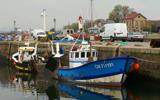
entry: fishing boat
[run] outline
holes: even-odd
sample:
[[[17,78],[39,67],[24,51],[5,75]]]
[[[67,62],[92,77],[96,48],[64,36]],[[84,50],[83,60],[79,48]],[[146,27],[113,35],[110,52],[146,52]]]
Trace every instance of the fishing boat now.
[[[25,43],[26,46],[20,47],[18,48],[18,52],[12,55],[12,58],[9,59],[14,61],[14,64],[16,68],[18,71],[29,72],[41,72],[45,70],[45,66],[47,62],[44,58],[45,57],[39,56],[38,57],[37,51],[37,47],[39,43],[37,43],[36,42],[35,47],[31,46],[29,46],[29,43]],[[53,48],[52,44],[51,47],[52,48]]]
[[[73,82],[77,84],[92,85],[103,85],[120,86],[124,83],[130,70],[132,66],[134,66],[136,60],[134,57],[127,55],[128,56],[115,57],[106,59],[98,60],[98,52],[97,50],[92,48],[91,44],[91,42],[89,46],[88,42],[84,42],[84,40],[82,40],[80,45],[77,47],[72,46],[72,48],[69,52],[69,66],[61,66],[61,64],[60,57],[64,55],[56,54],[56,56],[51,57],[46,65],[46,69],[47,68],[53,72],[53,78],[56,79],[71,82]],[[58,43],[61,42],[77,42],[75,41],[54,41],[55,43],[57,42],[57,47],[55,48],[59,48]]]

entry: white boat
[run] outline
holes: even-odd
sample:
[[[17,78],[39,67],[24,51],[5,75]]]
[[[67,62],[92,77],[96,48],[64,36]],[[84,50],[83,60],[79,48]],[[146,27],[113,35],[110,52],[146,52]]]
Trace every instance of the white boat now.
[[[29,43],[26,43],[26,46],[20,47],[18,48],[18,52],[12,55],[12,59],[11,60],[13,59],[14,63],[15,66],[18,71],[33,72],[39,72],[43,70],[44,70],[45,66],[47,62],[44,58],[45,57],[39,56],[38,57],[37,51],[37,47],[39,43],[37,43],[36,42],[35,47],[31,46],[29,46]],[[53,48],[52,44],[51,43],[51,48]],[[52,50],[53,52],[53,49]]]

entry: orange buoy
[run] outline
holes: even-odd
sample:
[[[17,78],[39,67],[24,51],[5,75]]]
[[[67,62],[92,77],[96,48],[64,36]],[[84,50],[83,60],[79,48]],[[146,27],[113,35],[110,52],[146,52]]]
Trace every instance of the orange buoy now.
[[[132,66],[129,72],[130,74],[133,70],[133,69]]]
[[[136,63],[134,66],[134,69],[137,70],[140,68],[139,64]]]
[[[18,63],[14,62],[13,64],[16,65]]]
[[[16,75],[14,75],[14,78],[16,78]]]
[[[129,98],[133,98],[133,97],[132,93],[128,93]]]
[[[134,98],[134,100],[141,100],[138,98]]]
[[[10,81],[12,81],[12,78],[10,78]]]
[[[12,60],[12,58],[9,59]]]

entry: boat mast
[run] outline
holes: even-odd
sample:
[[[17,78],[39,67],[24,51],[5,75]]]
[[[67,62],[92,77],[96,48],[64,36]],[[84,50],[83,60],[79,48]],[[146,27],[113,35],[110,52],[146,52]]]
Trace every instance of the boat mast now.
[[[91,27],[93,27],[93,17],[92,8],[93,0],[91,0]]]

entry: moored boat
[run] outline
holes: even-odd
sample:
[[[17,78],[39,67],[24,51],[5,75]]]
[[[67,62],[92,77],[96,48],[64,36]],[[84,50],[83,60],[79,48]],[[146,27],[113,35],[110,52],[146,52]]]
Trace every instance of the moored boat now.
[[[72,49],[73,50],[69,51],[69,66],[65,67],[61,66],[60,62],[60,58],[59,56],[55,56],[48,61],[56,62],[54,58],[58,61],[58,68],[57,65],[56,67],[57,63],[52,64],[54,65],[48,64],[45,66],[49,69],[53,69],[50,71],[53,71],[53,78],[60,80],[77,83],[77,84],[92,85],[103,85],[120,86],[124,83],[130,70],[132,66],[134,66],[136,60],[135,58],[128,55],[126,56],[116,57],[100,60],[98,60],[98,52],[97,50],[92,48],[91,45],[89,45],[85,42],[82,41],[82,45],[78,47],[72,47]]]
[[[37,72],[35,73],[45,71],[46,67],[45,69],[45,66],[47,62],[48,61],[45,61],[44,57],[40,56],[37,55],[37,47],[39,43],[37,43],[36,42],[35,47],[31,46],[29,46],[29,43],[26,43],[26,46],[20,47],[18,48],[18,52],[12,55],[12,58],[9,58],[12,60],[13,58],[14,64],[15,66],[18,71],[29,72]],[[52,45],[51,46],[53,49]]]

